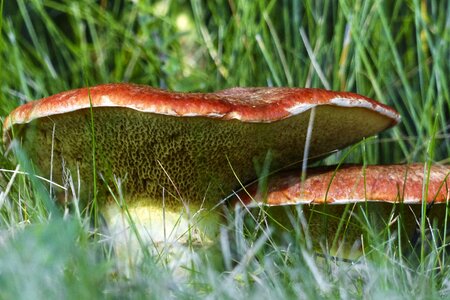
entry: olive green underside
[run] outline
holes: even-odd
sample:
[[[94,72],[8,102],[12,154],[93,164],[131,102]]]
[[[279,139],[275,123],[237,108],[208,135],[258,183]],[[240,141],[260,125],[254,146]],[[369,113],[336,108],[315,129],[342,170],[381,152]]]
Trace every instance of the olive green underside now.
[[[265,212],[271,217],[267,218],[269,226],[275,227],[274,238],[281,236],[299,225],[298,213],[301,212],[308,229],[308,234],[315,248],[326,246],[332,253],[342,257],[350,258],[354,255],[359,255],[362,248],[361,239],[365,239],[365,243],[370,245],[368,239],[379,239],[379,242],[389,240],[395,232],[400,234],[395,236],[401,238],[401,245],[407,249],[413,241],[415,233],[419,228],[422,204],[400,204],[365,202],[341,205],[309,205],[274,207],[264,207]],[[430,227],[443,229],[446,210],[446,203],[433,205],[427,208],[427,214],[426,231]],[[254,208],[250,211],[255,215],[260,215],[258,208]],[[436,235],[434,238],[441,242],[442,237]],[[288,216],[295,216],[293,219]]]
[[[177,117],[141,112],[125,108],[94,108],[94,123],[96,154],[96,170],[112,185],[114,176],[121,179],[122,188],[128,199],[137,198],[161,199],[165,195],[167,205],[176,205],[180,199],[199,204],[205,199],[207,204],[212,205],[242,184],[258,177],[254,167],[254,161],[262,165],[269,149],[271,153],[270,171],[301,162],[310,112],[305,113],[272,123],[246,123],[236,120],[224,120],[201,117]],[[84,109],[75,112],[43,118],[27,125],[15,126],[14,132],[21,137],[25,148],[34,162],[45,176],[49,177],[52,143],[52,131],[55,127],[54,139],[53,180],[63,184],[63,164],[70,171],[73,178],[77,180],[77,167],[80,172],[84,192],[92,190],[92,147],[90,109]],[[342,108],[334,106],[318,106],[316,112],[309,156],[317,156],[353,143],[366,136],[372,135],[388,127],[391,119],[363,108]],[[100,181],[98,185],[103,190],[104,184]]]

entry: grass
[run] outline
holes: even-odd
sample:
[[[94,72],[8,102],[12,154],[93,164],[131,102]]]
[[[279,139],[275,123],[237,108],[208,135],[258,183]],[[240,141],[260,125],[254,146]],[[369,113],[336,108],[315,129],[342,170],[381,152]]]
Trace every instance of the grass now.
[[[199,1],[89,1],[16,0],[2,2],[0,49],[0,115],[1,121],[15,106],[67,89],[108,82],[129,81],[182,91],[210,91],[233,86],[285,86],[316,87],[357,92],[392,106],[402,114],[402,124],[361,144],[350,152],[342,151],[326,159],[324,163],[354,162],[363,164],[405,162],[449,163],[450,151],[450,3],[438,0],[362,1],[357,0]],[[361,220],[371,237],[365,246],[369,251],[360,259],[352,263],[336,261],[324,252],[312,250],[303,221],[293,214],[291,234],[275,239],[270,228],[259,226],[253,232],[243,212],[233,213],[218,239],[222,242],[214,249],[191,251],[193,263],[180,269],[158,255],[148,255],[127,274],[122,270],[103,239],[98,237],[96,227],[91,225],[89,214],[73,205],[56,207],[47,183],[36,176],[24,153],[13,153],[2,145],[0,163],[0,175],[0,298],[195,298],[200,297],[223,298],[380,298],[384,297],[435,298],[448,297],[450,293],[450,277],[447,251],[437,243],[422,248],[416,260],[405,254],[390,226],[380,232],[372,229],[370,218]]]

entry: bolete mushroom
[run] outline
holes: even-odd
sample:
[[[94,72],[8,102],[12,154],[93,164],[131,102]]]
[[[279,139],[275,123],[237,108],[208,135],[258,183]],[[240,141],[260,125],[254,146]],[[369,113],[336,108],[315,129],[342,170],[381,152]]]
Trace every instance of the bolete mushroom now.
[[[17,138],[44,176],[50,177],[51,169],[53,180],[62,183],[64,168],[70,170],[74,180],[82,180],[85,200],[91,198],[93,166],[92,153],[95,145],[96,170],[105,178],[120,178],[128,207],[136,222],[155,223],[156,228],[150,230],[154,240],[163,240],[161,225],[168,226],[168,234],[171,229],[168,219],[178,220],[180,212],[189,207],[194,213],[203,205],[208,208],[212,207],[237,187],[258,177],[253,163],[263,164],[269,150],[271,154],[270,170],[276,170],[299,163],[303,158],[308,126],[313,109],[315,114],[309,146],[309,157],[317,157],[344,147],[395,125],[400,119],[398,113],[391,108],[361,95],[317,89],[285,88],[233,88],[211,93],[176,93],[136,84],[106,84],[88,88],[83,88],[64,92],[20,106],[7,117],[3,125],[4,142],[8,144],[13,138]],[[121,222],[114,215],[118,210],[117,205],[106,199],[107,192],[104,188],[100,192],[102,209],[110,223]],[[162,201],[167,214],[163,216]],[[99,182],[98,187],[104,187],[105,183]]]
[[[426,223],[427,227],[431,224],[443,225],[444,216],[447,212],[446,205],[450,200],[450,165],[433,165],[429,167],[423,164],[416,164],[407,165],[378,165],[365,167],[357,165],[334,166],[309,168],[305,179],[301,181],[301,171],[286,171],[275,174],[270,177],[265,191],[259,191],[257,182],[235,193],[230,200],[236,205],[243,205],[248,207],[261,206],[277,207],[291,205],[303,204],[303,210],[304,216],[308,223],[309,232],[315,241],[320,241],[320,237],[327,237],[330,243],[335,240],[339,241],[332,250],[336,252],[339,247],[346,251],[357,242],[360,246],[359,241],[364,232],[361,220],[370,217],[378,221],[379,229],[385,228],[387,224],[393,225],[400,215],[403,219],[402,230],[408,239],[413,236],[415,230],[420,223],[422,204],[426,206],[426,216],[432,221]],[[279,214],[286,213],[280,209],[275,209],[270,213]],[[361,213],[366,215],[358,221],[357,216]],[[342,255],[348,257],[349,252]]]

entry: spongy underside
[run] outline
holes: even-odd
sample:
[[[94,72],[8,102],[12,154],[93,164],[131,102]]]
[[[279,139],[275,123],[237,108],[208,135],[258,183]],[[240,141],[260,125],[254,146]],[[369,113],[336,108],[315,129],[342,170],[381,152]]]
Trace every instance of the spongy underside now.
[[[299,218],[299,213],[307,225],[308,231],[307,239],[311,239],[314,248],[319,249],[327,248],[331,254],[339,257],[352,259],[361,255],[363,246],[368,240],[375,238],[387,239],[397,237],[401,241],[395,240],[396,243],[402,242],[404,248],[408,250],[414,236],[420,229],[422,204],[411,204],[405,205],[401,203],[394,204],[390,203],[361,202],[359,203],[350,203],[343,205],[327,205],[319,204],[311,205],[291,206],[265,207],[264,212],[269,215],[267,222],[275,230],[272,236],[275,238],[283,236],[286,230],[290,230],[298,225],[290,222]],[[433,228],[443,228],[446,211],[445,203],[440,203],[427,208],[426,230]],[[261,215],[259,208],[254,208],[249,211],[255,216]],[[443,238],[436,235],[436,240]],[[383,237],[387,232],[389,236]]]
[[[176,117],[139,112],[125,108],[94,108],[94,119],[96,170],[109,182],[115,178],[121,178],[123,191],[130,197],[161,199],[165,194],[169,205],[179,199],[199,203],[206,199],[207,203],[215,203],[243,183],[256,179],[258,175],[254,167],[255,161],[262,165],[269,149],[271,153],[270,170],[276,170],[300,162],[303,156],[310,111],[272,123],[246,123],[235,120],[224,120],[201,117]],[[78,168],[86,191],[92,186],[92,158],[91,117],[89,108],[62,115],[57,115],[35,121],[20,128],[15,127],[15,132],[24,132],[23,141],[30,156],[45,176],[49,176],[52,148],[52,132],[55,127],[53,146],[53,178],[58,182],[62,181],[63,165],[70,170],[75,181]],[[309,152],[310,156],[317,156],[348,145],[387,128],[391,123],[391,119],[364,108],[341,108],[336,106],[324,105],[317,107]]]

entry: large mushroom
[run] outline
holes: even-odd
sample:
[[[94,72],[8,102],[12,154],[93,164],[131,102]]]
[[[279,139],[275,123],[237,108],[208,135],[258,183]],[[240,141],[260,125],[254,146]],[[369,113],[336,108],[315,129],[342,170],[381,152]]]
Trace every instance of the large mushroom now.
[[[185,215],[193,215],[202,207],[211,208],[234,189],[258,177],[254,164],[263,165],[270,151],[270,171],[298,164],[303,158],[309,125],[308,145],[309,157],[319,157],[373,135],[394,125],[400,120],[396,110],[361,95],[317,89],[283,88],[234,88],[212,93],[177,93],[135,84],[106,84],[68,91],[20,106],[7,117],[3,125],[3,140],[8,145],[12,139],[17,139],[43,175],[63,184],[64,170],[70,170],[73,178],[83,182],[83,197],[90,200],[93,196],[93,153],[95,153],[96,170],[106,182],[112,186],[111,178],[120,178],[126,202],[135,222],[154,223],[150,231],[154,241],[167,239],[160,226],[167,226],[167,236],[171,232],[170,221],[184,223],[183,218],[179,219],[180,212],[190,209]],[[108,198],[106,189],[100,189],[99,196],[103,212],[110,224],[121,223],[120,207]],[[98,187],[106,187],[105,183],[97,182]]]
[[[250,207],[268,206],[274,208],[270,213],[277,215],[287,212],[278,208],[282,206],[303,204],[302,212],[308,223],[309,232],[318,247],[322,237],[328,238],[329,246],[334,242],[332,253],[337,253],[346,257],[360,253],[361,239],[364,234],[364,219],[369,218],[377,221],[380,230],[394,224],[393,232],[398,229],[396,222],[401,215],[402,232],[407,238],[403,241],[410,241],[421,222],[423,203],[426,207],[425,212],[429,222],[426,222],[427,229],[432,224],[442,227],[444,218],[447,212],[446,207],[450,200],[450,165],[436,165],[428,166],[416,163],[409,165],[386,165],[366,166],[354,165],[334,166],[310,168],[302,181],[301,171],[290,171],[280,172],[271,176],[263,190],[259,190],[258,181],[234,193],[231,197],[231,202],[235,205]],[[287,221],[287,217],[276,217],[279,221],[283,219]],[[349,254],[349,250],[358,250]],[[352,249],[354,245],[358,246]]]

